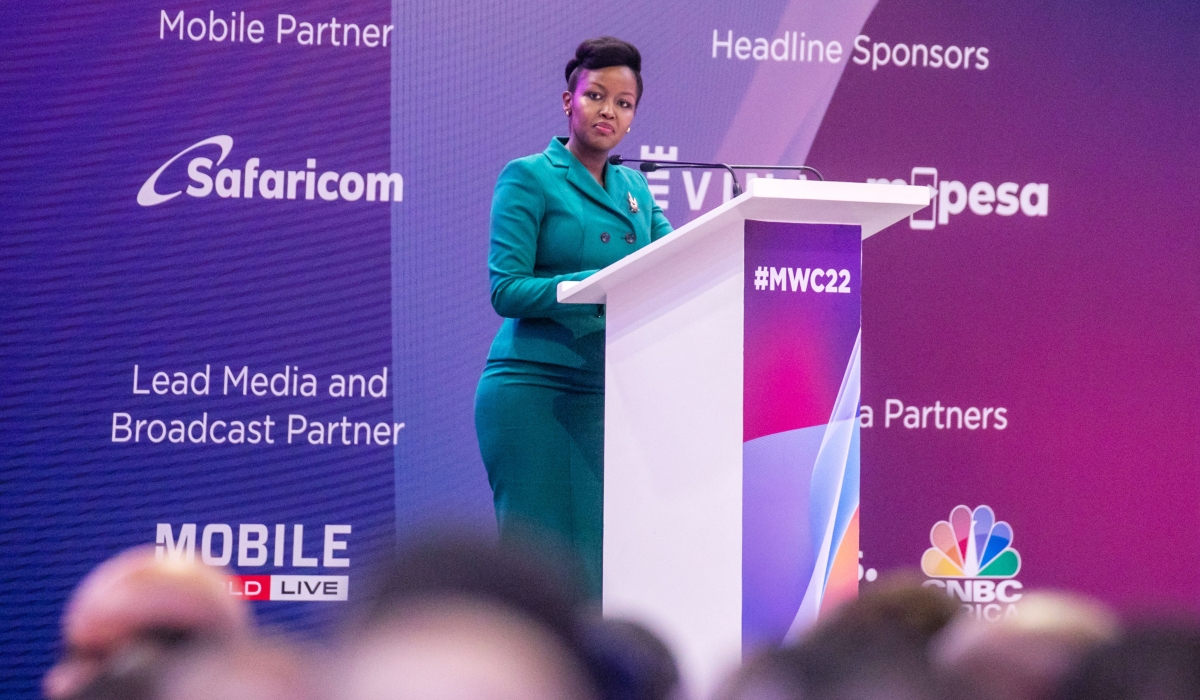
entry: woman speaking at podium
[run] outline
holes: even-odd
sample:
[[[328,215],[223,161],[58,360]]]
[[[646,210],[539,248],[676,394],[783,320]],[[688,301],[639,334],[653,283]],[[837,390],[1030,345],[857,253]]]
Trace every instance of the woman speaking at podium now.
[[[491,209],[489,264],[492,306],[504,320],[492,344],[476,393],[475,412],[478,440],[491,485],[501,536],[533,535],[573,551],[581,564],[589,596],[599,599],[601,584],[603,492],[604,306],[559,304],[556,299],[557,283],[583,279],[670,232],[672,228],[653,199],[642,174],[606,162],[609,155],[630,130],[642,92],[641,55],[633,45],[610,36],[583,41],[565,68],[567,90],[561,95],[570,135],[552,138],[546,151],[509,162],[498,177]]]

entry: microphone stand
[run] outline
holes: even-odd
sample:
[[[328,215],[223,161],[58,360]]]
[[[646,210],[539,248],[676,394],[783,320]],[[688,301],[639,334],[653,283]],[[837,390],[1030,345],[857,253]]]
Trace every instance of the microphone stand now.
[[[729,167],[734,169],[755,170],[775,170],[798,171],[805,171],[813,173],[820,182],[825,180],[821,173],[811,166],[803,165],[733,165]]]
[[[609,156],[608,162],[613,165],[620,165],[624,163],[640,163],[639,169],[643,172],[654,172],[661,169],[670,169],[674,168],[681,169],[691,168],[712,169],[725,169],[732,176],[732,190],[735,197],[743,193],[733,168],[726,164],[671,161],[667,162],[637,159],[628,159],[618,155]]]
[[[690,168],[709,169],[725,169],[732,177],[732,193],[735,197],[743,193],[736,174],[736,170],[778,170],[808,172],[813,173],[819,181],[824,181],[824,177],[815,168],[805,165],[732,165],[721,163],[709,163],[674,161],[660,161],[624,158],[619,155],[611,155],[608,160],[609,164],[618,165],[625,163],[640,163],[639,169],[643,172],[653,172],[664,169],[686,169]]]

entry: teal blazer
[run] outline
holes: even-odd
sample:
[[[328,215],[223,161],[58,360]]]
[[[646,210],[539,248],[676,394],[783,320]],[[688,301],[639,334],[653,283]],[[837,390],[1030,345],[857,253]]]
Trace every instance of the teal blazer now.
[[[673,229],[654,200],[643,175],[623,166],[607,164],[603,188],[575,156],[566,149],[566,138],[556,137],[543,153],[514,160],[503,169],[496,184],[491,213],[489,264],[492,306],[505,319],[487,355],[489,363],[513,360],[554,365],[603,375],[604,367],[604,307],[557,303],[556,290],[559,282],[580,280],[669,233]]]

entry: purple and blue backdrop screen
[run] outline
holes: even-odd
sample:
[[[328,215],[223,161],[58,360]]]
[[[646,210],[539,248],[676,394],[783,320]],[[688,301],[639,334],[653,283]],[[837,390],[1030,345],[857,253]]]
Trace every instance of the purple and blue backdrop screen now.
[[[746,7],[728,3],[394,3],[299,0],[289,5],[8,4],[0,8],[0,150],[0,397],[0,609],[0,694],[30,699],[56,652],[58,617],[69,591],[91,567],[124,547],[155,543],[159,525],[197,524],[197,557],[206,527],[252,525],[303,525],[311,558],[327,525],[351,525],[348,568],[316,566],[313,575],[350,575],[350,598],[376,547],[440,522],[494,531],[490,494],[474,437],[472,395],[499,319],[488,304],[487,219],[494,179],[507,160],[539,152],[564,129],[562,68],[581,38],[614,33],[641,47],[646,90],[620,154],[703,161],[811,164],[832,180],[931,184],[939,205],[864,242],[862,276],[862,407],[862,564],[866,572],[919,567],[933,525],[959,505],[986,506],[1011,526],[1024,589],[1065,586],[1129,608],[1150,600],[1197,608],[1192,583],[1200,572],[1200,440],[1200,239],[1196,238],[1200,96],[1187,79],[1200,71],[1200,9],[1194,2],[1110,0],[1074,4],[773,0]],[[114,413],[136,420],[276,420],[276,444],[113,442]],[[793,329],[778,330],[793,340],[749,379],[837,394],[840,358]],[[680,226],[722,203],[722,179],[674,171],[650,182],[669,220]],[[224,394],[224,367],[256,372],[313,374],[318,395]],[[342,604],[262,601],[256,609],[265,626],[317,633]],[[754,404],[755,440],[828,422],[814,403]],[[212,372],[214,393],[133,394],[133,365],[145,372]],[[331,395],[332,374],[374,376],[388,368],[387,395]],[[344,443],[342,423],[405,424],[392,443]],[[940,428],[939,406],[1004,412],[985,427]],[[163,168],[153,190],[172,199],[144,207],[137,196],[153,173],[186,148],[220,135],[232,145],[200,145]],[[369,195],[372,173],[403,179],[402,201]],[[230,564],[242,573],[296,573],[289,540],[283,567]],[[764,629],[776,636],[790,602],[763,613]],[[318,445],[311,426],[287,437],[291,414],[323,427]],[[209,558],[221,561],[223,535],[211,535]],[[797,559],[811,534],[793,530]],[[804,36],[804,53],[775,50]]]

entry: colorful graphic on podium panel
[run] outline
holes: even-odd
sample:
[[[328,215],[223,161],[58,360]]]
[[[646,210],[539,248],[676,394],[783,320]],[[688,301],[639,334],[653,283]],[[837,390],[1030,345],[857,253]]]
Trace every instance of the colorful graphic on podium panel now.
[[[743,521],[743,646],[745,650],[794,638],[830,606],[857,593],[858,552],[860,347],[861,303],[861,230],[859,226],[745,221]]]

